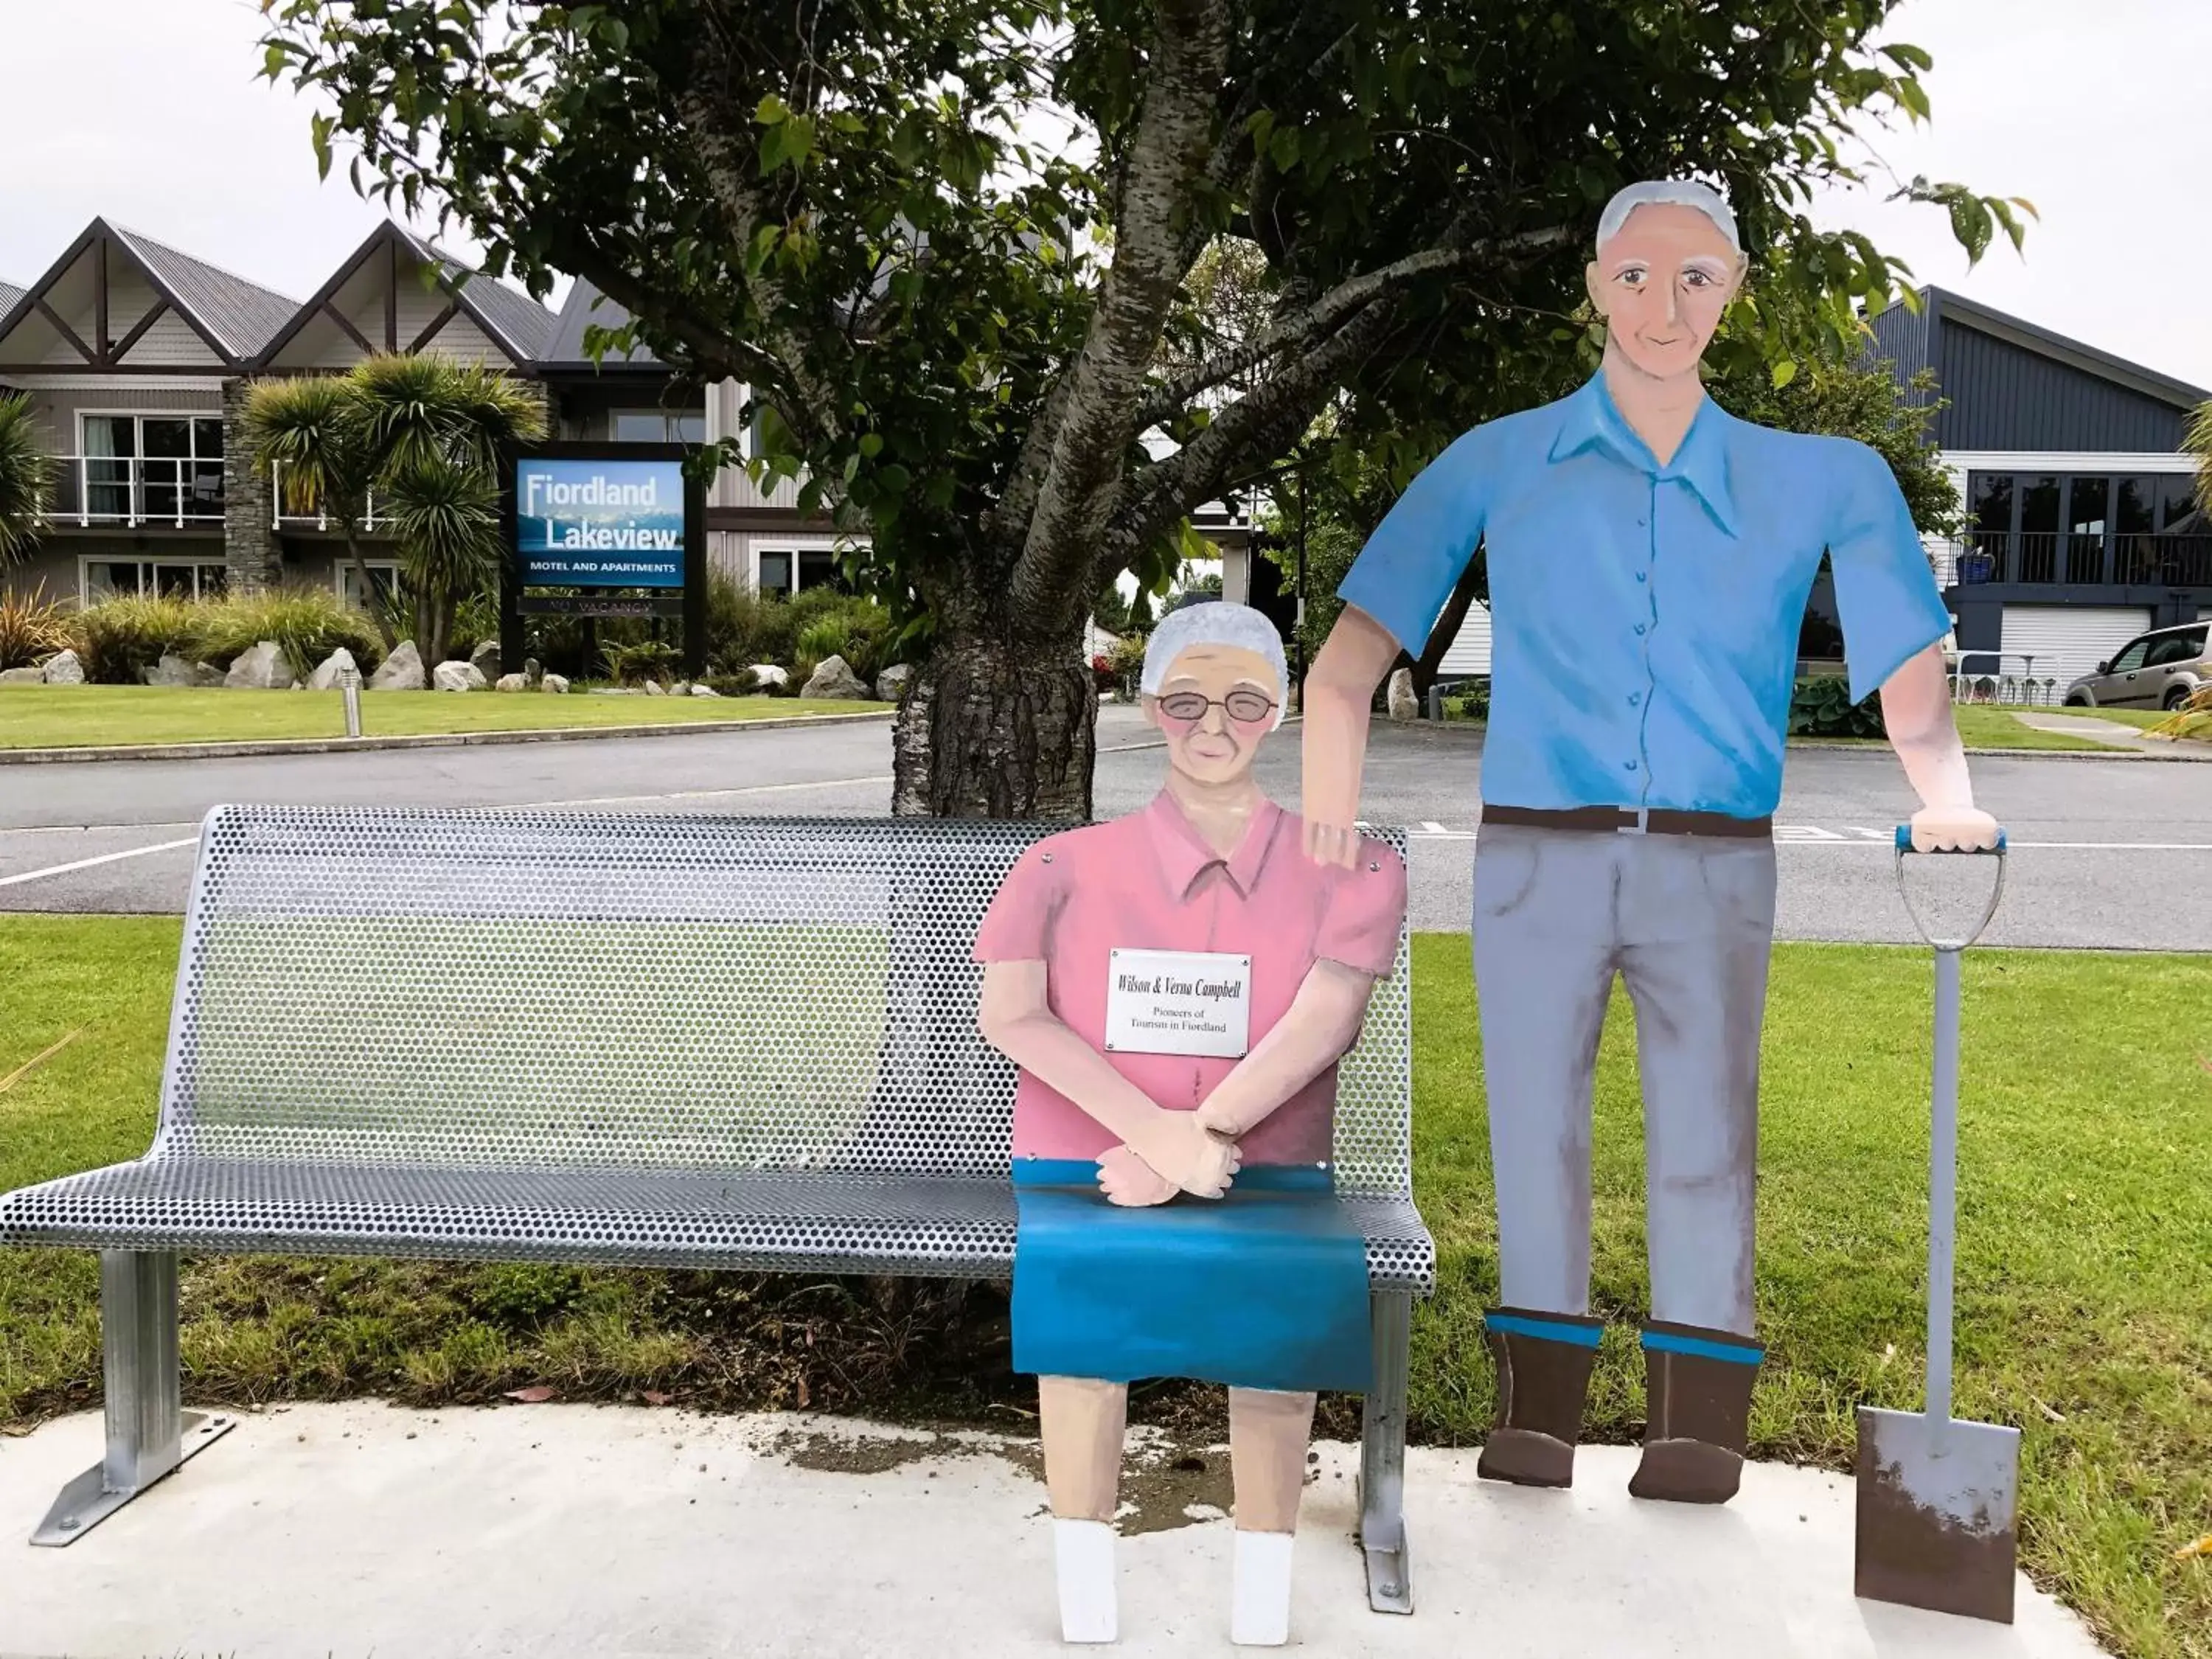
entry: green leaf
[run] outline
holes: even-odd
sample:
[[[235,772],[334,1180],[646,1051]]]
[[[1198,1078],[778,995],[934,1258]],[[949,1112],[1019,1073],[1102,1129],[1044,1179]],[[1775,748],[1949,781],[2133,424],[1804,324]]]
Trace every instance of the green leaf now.
[[[780,96],[772,93],[763,96],[757,105],[754,118],[757,124],[772,127],[784,121],[791,114],[788,106]]]
[[[1933,69],[1934,60],[1927,52],[1918,46],[1905,43],[1899,43],[1881,48],[1882,54],[1901,65],[1916,71],[1925,71]]]
[[[863,434],[859,441],[858,447],[860,456],[865,459],[872,460],[883,451],[884,440],[878,433],[870,432]]]
[[[1594,204],[1605,202],[1613,193],[1613,185],[1605,173],[1589,161],[1577,163],[1576,170],[1577,181],[1584,197]]]
[[[1925,91],[1916,78],[1905,77],[1899,80],[1895,86],[1897,95],[1914,117],[1920,121],[1930,120],[1930,105]]]
[[[319,112],[311,117],[311,141],[318,165],[319,179],[326,180],[332,161],[332,155],[330,140],[334,124],[332,118]]]
[[[1774,364],[1771,372],[1771,383],[1773,387],[1778,390],[1786,387],[1796,378],[1797,365],[1794,359],[1784,358]]]
[[[1950,199],[1948,206],[1951,223],[1954,236],[1968,253],[1970,264],[1978,262],[1986,250],[1992,234],[1992,220],[1984,203],[1963,191]]]

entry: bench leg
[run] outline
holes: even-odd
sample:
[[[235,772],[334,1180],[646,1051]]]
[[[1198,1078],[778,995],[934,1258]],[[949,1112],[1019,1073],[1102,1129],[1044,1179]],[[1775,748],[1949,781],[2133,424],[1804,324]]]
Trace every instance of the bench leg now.
[[[1409,1564],[1402,1508],[1412,1292],[1379,1290],[1372,1295],[1373,1387],[1365,1398],[1360,1484],[1360,1538],[1366,1565],[1370,1608],[1379,1613],[1410,1613],[1413,1610]]]
[[[104,1358],[106,1450],[102,1462],[69,1483],[32,1537],[34,1546],[64,1546],[70,1543],[234,1426],[230,1418],[181,1411],[178,1328],[178,1259],[173,1252],[102,1251],[101,1255],[101,1312]]]

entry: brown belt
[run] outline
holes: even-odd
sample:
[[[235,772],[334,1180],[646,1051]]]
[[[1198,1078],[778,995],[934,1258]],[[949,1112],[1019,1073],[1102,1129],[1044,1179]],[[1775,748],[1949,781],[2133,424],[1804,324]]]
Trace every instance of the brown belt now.
[[[1749,820],[1717,813],[1661,809],[1636,810],[1615,806],[1596,806],[1560,810],[1535,809],[1486,804],[1481,808],[1480,822],[1577,830],[1640,832],[1756,839],[1771,837],[1771,819],[1768,816]]]

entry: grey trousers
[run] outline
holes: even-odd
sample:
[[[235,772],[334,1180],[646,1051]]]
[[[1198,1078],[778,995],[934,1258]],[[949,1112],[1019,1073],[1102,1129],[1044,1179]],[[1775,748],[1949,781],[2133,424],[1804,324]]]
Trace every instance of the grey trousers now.
[[[1622,975],[1634,1007],[1647,1147],[1647,1235],[1654,1319],[1751,1335],[1759,1046],[1775,915],[1776,860],[1771,840],[1580,831],[1491,823],[1480,829],[1474,872],[1473,942],[1498,1213],[1503,1303],[1532,1310],[1586,1314],[1590,1270],[1592,1100],[1596,1054],[1615,971]]]

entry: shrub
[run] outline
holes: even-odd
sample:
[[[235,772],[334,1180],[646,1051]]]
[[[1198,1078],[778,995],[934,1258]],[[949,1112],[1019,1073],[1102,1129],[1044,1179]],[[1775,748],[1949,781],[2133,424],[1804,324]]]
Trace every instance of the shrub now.
[[[33,666],[75,643],[71,616],[58,604],[46,601],[43,581],[29,595],[0,590],[0,670]]]
[[[791,657],[797,626],[793,607],[785,601],[763,596],[717,569],[710,574],[707,612],[707,656],[731,673],[744,670],[757,663],[786,663]]]
[[[841,655],[860,678],[871,682],[896,659],[890,612],[872,600],[825,586],[803,591],[787,602],[795,629],[792,649],[794,661],[806,663],[806,672],[829,654]]]
[[[621,685],[640,685],[649,680],[664,683],[672,678],[681,656],[678,647],[663,641],[648,640],[634,643],[607,644],[603,652],[610,675]]]
[[[762,689],[761,683],[749,667],[732,672],[710,673],[696,682],[725,696],[757,695]]]
[[[196,653],[198,659],[222,667],[264,640],[276,642],[295,675],[303,679],[337,647],[349,650],[364,675],[373,672],[383,657],[380,637],[368,617],[343,605],[325,588],[307,587],[226,599],[203,605]]]
[[[1134,696],[1140,684],[1147,641],[1144,636],[1129,635],[1120,638],[1106,656],[1109,674],[1121,686],[1125,696]]]
[[[1446,720],[1486,721],[1489,714],[1490,684],[1487,679],[1474,681],[1456,693],[1449,693],[1441,700]]]
[[[450,659],[466,660],[480,644],[487,641],[496,643],[501,639],[498,595],[495,589],[480,588],[463,598],[457,605],[447,641],[447,654]],[[507,672],[520,670],[519,662]]]
[[[1882,737],[1886,732],[1878,697],[1871,696],[1854,705],[1850,700],[1848,679],[1836,675],[1813,678],[1797,684],[1791,705],[1789,726],[1790,735],[1855,737]]]
[[[77,614],[76,629],[88,680],[102,684],[138,684],[165,653],[200,659],[205,614],[211,608],[174,598],[125,596],[106,600]]]

